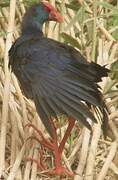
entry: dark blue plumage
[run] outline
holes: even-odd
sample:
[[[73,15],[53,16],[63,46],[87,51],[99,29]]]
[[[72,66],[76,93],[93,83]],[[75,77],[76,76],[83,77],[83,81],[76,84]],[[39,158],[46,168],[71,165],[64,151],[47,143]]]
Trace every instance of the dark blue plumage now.
[[[49,18],[47,12],[42,15],[41,20],[38,12],[38,8],[44,8],[41,4],[34,6],[26,13],[22,25],[22,31],[21,35],[15,42],[11,48],[9,52],[10,61],[9,64],[18,79],[20,83],[21,88],[26,97],[34,100],[36,107],[38,113],[43,123],[51,136],[52,134],[52,127],[49,120],[52,116],[56,118],[60,114],[64,114],[78,120],[87,127],[90,129],[92,128],[86,119],[88,116],[93,122],[97,122],[96,119],[90,109],[91,104],[95,109],[98,109],[103,115],[103,124],[107,125],[107,110],[97,83],[101,81],[101,78],[108,75],[108,69],[94,63],[88,63],[84,57],[76,50],[74,48],[67,45],[48,38],[44,37],[42,31],[42,26],[45,21]],[[34,14],[34,9],[37,10]],[[38,13],[39,19],[38,18],[36,13]]]

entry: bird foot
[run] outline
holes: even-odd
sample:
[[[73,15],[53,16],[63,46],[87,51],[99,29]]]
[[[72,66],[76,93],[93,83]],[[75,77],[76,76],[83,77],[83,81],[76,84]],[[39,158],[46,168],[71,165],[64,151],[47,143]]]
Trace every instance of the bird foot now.
[[[25,159],[27,160],[25,161],[30,161],[36,163],[38,168],[38,169],[42,171],[42,173],[44,173],[51,176],[53,175],[60,176],[64,175],[72,177],[75,175],[72,171],[67,170],[65,167],[61,166],[57,167],[54,169],[50,169],[46,168],[44,164],[43,163],[39,163],[41,162],[31,157],[29,157]]]
[[[68,136],[68,133],[65,133],[65,135],[60,144],[61,145],[58,145],[57,138],[56,130],[55,127],[53,132],[54,134],[54,138],[52,138],[48,140],[45,138],[39,129],[33,125],[31,124],[27,124],[26,127],[31,127],[36,131],[39,136],[39,138],[35,137],[35,136],[27,138],[29,139],[31,138],[36,140],[41,146],[42,147],[44,148],[42,149],[47,149],[53,152],[54,153],[55,161],[55,168],[53,169],[48,169],[48,167],[46,166],[44,166],[44,161],[42,161],[42,155],[39,151],[40,157],[40,161],[36,160],[32,158],[27,158],[27,160],[34,161],[37,165],[37,166],[40,170],[45,172],[46,174],[53,175],[59,175],[57,176],[61,175],[74,176],[74,173],[68,170],[64,167],[63,166],[61,162],[61,158],[63,149]],[[72,126],[74,125],[74,121],[70,123],[68,127]]]
[[[59,167],[58,167],[54,169],[48,171],[48,174],[51,175],[59,175],[57,176],[65,175],[73,177],[74,175],[74,173],[73,172],[66,169],[65,167],[61,166]]]

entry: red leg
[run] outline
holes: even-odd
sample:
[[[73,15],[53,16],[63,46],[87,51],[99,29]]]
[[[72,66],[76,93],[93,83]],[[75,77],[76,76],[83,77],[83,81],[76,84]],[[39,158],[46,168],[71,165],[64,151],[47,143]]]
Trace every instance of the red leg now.
[[[46,147],[51,150],[53,150],[52,144],[53,145],[50,141],[49,143],[47,139],[45,139],[45,138],[40,130],[38,129],[37,128],[35,125],[31,124],[28,124],[24,127],[32,127],[38,134],[40,138],[34,137],[32,136],[27,139],[27,140],[32,138],[33,139],[37,140],[37,141],[45,147]]]
[[[74,127],[75,123],[75,119],[71,118],[68,119],[69,123],[69,124],[66,131],[64,136],[59,146],[59,151],[62,155],[62,152],[64,148],[66,142],[71,132],[73,127]]]
[[[61,160],[62,153],[66,142],[68,138],[75,123],[75,120],[73,118],[69,118],[69,124],[66,131],[64,136],[59,146],[58,144],[57,135],[55,126],[54,125],[53,121],[50,120],[51,125],[52,125],[53,132],[53,136],[51,140],[51,142],[50,142],[44,138],[44,137],[40,131],[41,130],[38,130],[35,126],[30,124],[30,125],[27,126],[31,127],[36,130],[36,131],[40,136],[41,140],[35,137],[33,138],[36,140],[43,146],[54,152],[55,162],[55,168],[54,170],[50,170],[49,169],[48,174],[53,174],[60,175],[65,174],[71,176],[75,175],[74,174],[66,169],[66,168],[63,167]],[[39,167],[39,164],[38,165]],[[42,168],[42,165],[41,166]]]
[[[61,159],[62,153],[66,142],[68,138],[75,123],[75,120],[73,118],[69,118],[69,124],[66,131],[64,136],[59,146],[58,146],[56,138],[55,141],[53,144],[55,146],[54,150],[55,160],[55,170],[56,174],[62,174],[64,173],[69,175],[73,175],[73,173],[69,171],[62,166]]]

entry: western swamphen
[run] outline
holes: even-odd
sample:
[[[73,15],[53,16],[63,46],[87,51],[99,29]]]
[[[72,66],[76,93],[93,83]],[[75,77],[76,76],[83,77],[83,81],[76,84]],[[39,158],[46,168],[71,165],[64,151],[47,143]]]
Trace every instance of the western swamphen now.
[[[32,126],[39,133],[42,138],[42,145],[46,148],[48,148],[54,152],[55,158],[55,173],[60,174],[64,172],[69,173],[61,164],[61,157],[64,146],[67,139],[74,125],[76,119],[84,125],[91,130],[91,125],[87,118],[91,119],[95,124],[97,121],[92,112],[90,107],[92,107],[99,113],[103,114],[102,127],[105,134],[105,128],[107,125],[108,118],[107,117],[107,110],[97,83],[101,81],[101,78],[108,75],[108,69],[92,62],[88,63],[84,57],[74,48],[63,43],[58,42],[54,40],[44,37],[42,30],[43,24],[47,21],[53,21],[62,22],[63,20],[62,16],[60,15],[54,7],[47,2],[41,2],[41,3],[33,5],[26,13],[24,16],[21,28],[21,35],[15,42],[12,46],[9,52],[10,61],[9,64],[18,79],[20,83],[21,88],[23,92],[26,97],[31,99],[35,102],[36,109],[44,125],[51,137],[51,143],[43,137],[40,132],[36,127]],[[56,130],[53,119],[57,119],[60,114],[63,114],[68,117],[69,123],[67,130],[60,144],[58,146]]]

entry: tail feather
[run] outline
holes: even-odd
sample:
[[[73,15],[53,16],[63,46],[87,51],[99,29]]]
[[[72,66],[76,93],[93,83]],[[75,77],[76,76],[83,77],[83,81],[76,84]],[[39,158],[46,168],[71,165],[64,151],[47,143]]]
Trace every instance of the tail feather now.
[[[107,77],[109,72],[110,72],[110,70],[106,68],[104,67],[106,66],[101,66],[98,64],[92,62],[89,67],[89,72],[94,72],[95,73],[94,76],[95,74],[95,79],[96,83],[101,81],[102,76],[103,77]]]

